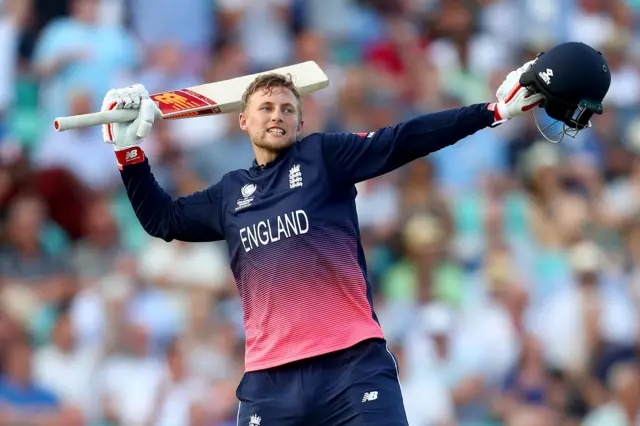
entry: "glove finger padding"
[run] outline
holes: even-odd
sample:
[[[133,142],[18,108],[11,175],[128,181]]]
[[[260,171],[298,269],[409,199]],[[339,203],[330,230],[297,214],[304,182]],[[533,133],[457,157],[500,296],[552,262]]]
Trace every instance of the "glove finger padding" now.
[[[505,101],[506,104],[511,116],[517,115],[517,111],[513,109],[517,108],[522,112],[530,111],[544,99],[542,94],[536,94],[521,86],[518,82]]]
[[[157,110],[155,103],[151,99],[147,98],[141,100],[139,114],[137,118],[134,122],[134,128],[136,128],[136,136],[141,139],[142,139],[148,136],[152,128]]]
[[[139,106],[142,99],[146,99],[150,97],[149,93],[146,89],[142,84],[135,84],[127,88],[128,93],[131,95],[134,101],[135,107]]]
[[[131,93],[127,91],[122,91],[121,95],[122,103],[122,108],[125,109],[131,109],[136,107],[137,106],[134,100],[132,93]]]
[[[496,98],[501,101],[506,101],[513,92],[515,88],[516,91],[519,87],[517,87],[521,73],[518,71],[511,71],[507,76],[496,92]]]
[[[520,88],[519,83],[521,75],[530,69],[534,64],[535,60],[533,60],[526,63],[522,66],[516,70],[510,72],[506,77],[502,84],[498,88],[496,92],[496,97],[499,101],[503,101],[507,102],[507,98],[509,98]]]

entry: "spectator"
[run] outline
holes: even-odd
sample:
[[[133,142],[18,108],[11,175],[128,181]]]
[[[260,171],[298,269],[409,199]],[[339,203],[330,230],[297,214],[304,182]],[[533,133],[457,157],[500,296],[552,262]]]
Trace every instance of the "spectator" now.
[[[187,369],[187,363],[185,357],[185,350],[179,341],[174,341],[168,346],[166,364],[167,372],[164,382],[160,386],[154,414],[155,420],[151,422],[157,426],[190,426],[193,422],[192,417],[195,407],[205,408],[207,404],[204,398],[208,393],[207,382],[202,377],[192,374]]]
[[[609,378],[609,387],[611,391],[611,401],[589,413],[582,424],[584,426],[619,426],[637,424],[640,417],[640,371],[636,361],[632,363],[623,363],[615,366]]]
[[[544,359],[540,342],[533,336],[529,335],[524,340],[520,355],[514,367],[506,378],[504,386],[496,400],[495,410],[499,417],[509,419],[527,407],[540,407],[551,406],[551,389],[553,380],[550,369],[548,368]]]
[[[47,317],[49,308],[71,296],[74,291],[74,278],[67,264],[61,255],[47,252],[42,240],[45,229],[46,211],[41,199],[36,196],[25,195],[14,199],[10,206],[7,221],[7,241],[0,255],[0,274],[4,279],[5,285],[1,294],[4,307],[19,319],[24,325],[37,326],[39,320],[43,320]]]
[[[61,404],[59,400],[51,390],[41,387],[33,382],[31,363],[33,353],[28,342],[16,341],[11,344],[7,357],[7,367],[0,381],[0,418],[15,424],[31,422],[38,424],[49,418],[60,414]]]
[[[96,195],[88,204],[83,220],[84,238],[75,245],[69,254],[70,262],[79,278],[87,284],[107,275],[114,270],[116,261],[126,253],[120,240],[119,230],[112,209],[110,199],[106,196]]]
[[[101,135],[99,126],[70,132],[45,132],[41,142],[33,149],[32,158],[34,167],[39,170],[50,171],[62,170],[72,175],[78,182],[85,192],[103,192],[112,189],[116,184],[120,184],[120,178],[112,157],[112,148],[100,141]],[[73,115],[93,112],[95,105],[90,93],[80,91],[69,95],[69,114]],[[69,156],[69,151],[76,154]]]
[[[36,384],[54,393],[63,405],[75,408],[79,411],[87,424],[91,424],[99,420],[99,400],[93,391],[97,385],[97,375],[102,349],[98,347],[82,346],[76,337],[69,314],[63,310],[58,317],[53,330],[51,343],[36,350],[33,357],[33,379]]]
[[[87,92],[91,100],[94,111],[100,109],[100,104],[105,93],[112,87],[117,87],[127,73],[140,63],[141,55],[132,36],[122,26],[101,24],[99,20],[99,0],[69,0],[70,15],[52,20],[42,31],[35,49],[33,63],[36,71],[42,82],[41,93],[41,106],[48,123],[57,116],[69,115],[69,95],[75,93],[79,88]]]
[[[554,367],[569,371],[582,371],[589,366],[590,358],[597,352],[595,347],[602,342],[623,344],[632,342],[636,335],[637,315],[628,299],[607,281],[607,277],[604,273],[604,261],[601,250],[592,242],[582,242],[573,247],[571,254],[571,263],[576,283],[557,293],[537,312],[536,327],[545,349],[545,356]]]
[[[151,339],[147,330],[143,327],[124,322],[121,326],[121,330],[114,338],[114,349],[109,352],[101,370],[100,388],[102,413],[102,418],[116,424],[131,425],[144,424],[152,421],[155,416],[156,402],[160,396],[161,387],[166,375],[165,366],[161,359],[152,355]]]

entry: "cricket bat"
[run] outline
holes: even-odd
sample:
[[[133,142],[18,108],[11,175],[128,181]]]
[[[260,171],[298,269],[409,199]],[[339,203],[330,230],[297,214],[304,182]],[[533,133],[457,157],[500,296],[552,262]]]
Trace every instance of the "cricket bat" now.
[[[319,65],[314,61],[308,61],[254,74],[167,92],[154,94],[149,97],[155,101],[158,108],[156,119],[180,119],[225,113],[240,112],[242,94],[257,76],[268,73],[290,74],[296,87],[302,96],[306,95],[329,86],[329,79]],[[106,124],[133,121],[137,116],[137,110],[115,110],[91,113],[65,117],[59,117],[54,120],[54,129],[59,132],[73,129],[77,129]]]

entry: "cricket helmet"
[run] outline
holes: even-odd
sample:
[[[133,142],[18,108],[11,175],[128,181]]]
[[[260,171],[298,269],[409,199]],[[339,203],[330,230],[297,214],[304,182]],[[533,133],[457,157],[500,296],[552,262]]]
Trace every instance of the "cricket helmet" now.
[[[568,42],[557,45],[546,52],[539,53],[531,68],[520,76],[520,84],[533,92],[543,94],[544,100],[540,105],[549,117],[556,120],[542,129],[536,120],[537,128],[545,138],[551,142],[558,143],[567,135],[573,138],[583,129],[591,127],[590,119],[594,113],[599,115],[603,113],[603,107],[602,103],[609,89],[611,81],[611,73],[607,62],[602,53],[582,42]],[[556,133],[549,135],[544,133],[558,123],[562,123],[562,129]]]

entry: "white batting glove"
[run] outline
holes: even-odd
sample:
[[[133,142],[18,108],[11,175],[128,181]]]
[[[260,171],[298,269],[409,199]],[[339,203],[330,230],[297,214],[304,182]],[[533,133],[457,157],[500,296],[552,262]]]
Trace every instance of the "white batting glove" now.
[[[496,91],[496,96],[498,101],[495,105],[495,112],[496,122],[493,124],[499,124],[533,109],[544,100],[543,94],[535,94],[520,85],[519,81],[522,74],[530,69],[535,60],[526,63],[521,67],[509,73],[503,82]]]
[[[105,111],[117,109],[139,109],[137,118],[131,122],[102,125],[103,140],[107,143],[113,144],[119,166],[138,163],[144,161],[144,153],[138,146],[150,133],[154,122],[157,107],[150,97],[148,92],[144,86],[139,84],[124,88],[112,89],[106,94],[103,100],[101,111]]]

